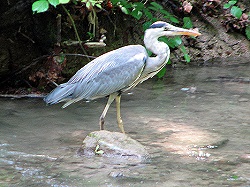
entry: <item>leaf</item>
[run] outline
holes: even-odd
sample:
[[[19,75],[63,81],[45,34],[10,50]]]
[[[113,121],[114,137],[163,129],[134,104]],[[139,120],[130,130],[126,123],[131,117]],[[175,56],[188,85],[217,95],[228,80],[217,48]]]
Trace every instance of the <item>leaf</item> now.
[[[154,17],[150,20],[153,22],[159,21],[158,20],[158,18]]]
[[[59,0],[60,5],[61,4],[65,4],[69,3],[70,0]]]
[[[145,15],[148,19],[152,19],[153,17],[152,13],[147,9],[145,8],[144,7],[143,11]]]
[[[164,66],[157,74],[158,79],[159,78],[162,78],[166,73],[166,68]]]
[[[175,47],[179,46],[182,42],[181,37],[179,36],[175,36],[177,37],[170,38],[169,41],[170,41],[174,44],[174,48]]]
[[[187,53],[187,52],[186,48],[182,45],[180,48],[183,53]]]
[[[153,53],[149,50],[147,49],[148,56],[152,56]]]
[[[90,32],[87,32],[87,34],[89,38],[89,40],[93,39],[94,38],[94,34]]]
[[[172,16],[169,12],[163,9],[159,11],[166,16]]]
[[[48,0],[49,4],[50,4],[55,7],[58,5],[59,5],[59,0]]]
[[[170,19],[170,21],[174,23],[179,23],[179,20],[176,18],[172,16],[168,18]]]
[[[237,1],[229,1],[228,3],[224,4],[223,8],[226,9],[230,8],[231,6],[237,3]]]
[[[123,7],[121,7],[121,11],[125,14],[129,14],[129,10],[127,8]]]
[[[228,4],[233,5],[237,3],[237,1],[232,1],[234,0],[230,1],[229,0]]]
[[[175,47],[173,43],[172,44],[170,40],[169,42],[170,39],[163,36],[164,37],[160,37],[158,40],[167,44],[170,48],[174,48]]]
[[[242,11],[239,7],[235,6],[234,5],[231,9],[231,14],[237,18],[238,18],[239,20],[242,15]]]
[[[133,2],[133,7],[138,10],[143,10],[145,7],[143,3],[139,2],[135,2],[134,4]]]
[[[245,30],[246,35],[249,41],[250,39],[250,25],[248,25]]]
[[[40,1],[35,1],[32,5],[32,10],[35,14],[35,12],[39,13],[47,11],[49,7],[49,2],[46,0],[38,0]]]
[[[183,20],[184,24],[183,27],[189,29],[193,27],[192,21],[191,21],[190,17],[184,17]]]
[[[184,53],[184,58],[188,64],[190,61],[190,56],[186,53],[185,55]]]
[[[159,10],[163,9],[163,7],[159,4],[155,2],[151,2],[150,4],[154,7]]]
[[[152,6],[150,6],[147,8],[157,12],[158,10],[158,9]]]
[[[168,45],[170,46],[168,47],[174,48],[178,46],[182,43],[182,41],[180,37],[181,36],[177,36],[173,38],[160,37],[159,40],[160,41],[164,42]]]
[[[224,4],[223,8],[226,9],[230,8],[232,6],[228,3],[227,3],[225,4]]]
[[[132,3],[130,3],[125,0],[120,0],[119,3],[122,7],[126,7],[127,9],[132,8]]]
[[[240,177],[236,175],[232,175],[234,176],[231,176],[231,178],[235,179],[235,180],[239,178]]]
[[[143,27],[144,31],[149,28],[152,23],[153,22],[147,21],[149,22],[145,22],[143,25]]]
[[[186,48],[184,48],[186,47],[182,45],[180,48],[181,50],[184,54],[184,59],[185,59],[187,63],[189,63],[191,59],[187,52]]]
[[[142,12],[140,10],[134,9],[131,13],[132,16],[138,20],[142,17]]]
[[[111,2],[114,6],[115,5],[120,2],[119,1],[119,0],[111,0]]]
[[[102,6],[99,4],[95,4],[96,7],[100,9],[102,9]]]
[[[92,9],[91,8],[91,4],[88,0],[85,5],[88,10]]]

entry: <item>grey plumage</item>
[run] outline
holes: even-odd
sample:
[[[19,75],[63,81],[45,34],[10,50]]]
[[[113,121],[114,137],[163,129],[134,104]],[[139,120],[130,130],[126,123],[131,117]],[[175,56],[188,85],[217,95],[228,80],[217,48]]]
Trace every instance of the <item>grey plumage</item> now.
[[[104,54],[95,59],[82,68],[66,83],[60,85],[53,91],[44,99],[46,103],[51,104],[55,104],[64,101],[69,101],[63,106],[65,107],[74,102],[76,102],[82,99],[87,99],[89,100],[107,96],[114,92],[126,90],[133,86],[133,83],[139,78],[142,71],[145,65],[147,58],[147,53],[144,47],[140,45],[130,45],[118,49]]]
[[[120,115],[120,94],[134,87],[138,84],[157,74],[165,65],[169,58],[170,52],[169,47],[165,43],[158,41],[158,38],[162,36],[187,35],[196,36],[201,35],[196,31],[188,30],[176,27],[161,21],[159,21],[152,24],[145,32],[144,39],[144,43],[147,49],[153,52],[157,56],[153,57],[149,57],[145,48],[140,45],[130,45],[111,51],[100,56],[89,63],[82,68],[66,83],[60,85],[44,98],[44,101],[48,104],[55,104],[63,101],[67,102],[62,106],[64,108],[73,103],[83,99],[89,100],[107,96],[109,96],[108,102],[100,118],[100,126],[103,130],[104,119],[111,103],[116,99],[117,109],[117,120],[122,132],[124,132],[122,121]]]

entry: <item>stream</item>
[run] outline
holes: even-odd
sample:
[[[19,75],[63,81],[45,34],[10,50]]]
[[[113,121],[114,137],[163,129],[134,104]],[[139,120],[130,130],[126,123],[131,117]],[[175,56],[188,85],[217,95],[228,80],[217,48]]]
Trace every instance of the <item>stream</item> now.
[[[152,78],[121,96],[121,109],[124,126],[127,135],[143,144],[150,155],[149,159],[143,162],[131,163],[115,158],[103,157],[99,155],[88,157],[79,156],[77,152],[87,134],[93,131],[99,130],[99,118],[108,98],[100,99],[88,102],[82,101],[69,106],[65,109],[61,108],[62,104],[48,106],[39,98],[24,98],[20,99],[0,98],[0,186],[16,187],[39,186],[44,187],[48,186],[59,187],[102,186],[106,187],[143,186],[149,187],[154,186],[180,187],[190,186],[194,187],[207,186],[211,187],[228,186],[246,187],[250,185],[250,65],[233,65],[218,67],[191,67],[169,71],[164,79]],[[119,131],[116,121],[116,111],[114,102],[107,113],[105,129],[111,131]]]

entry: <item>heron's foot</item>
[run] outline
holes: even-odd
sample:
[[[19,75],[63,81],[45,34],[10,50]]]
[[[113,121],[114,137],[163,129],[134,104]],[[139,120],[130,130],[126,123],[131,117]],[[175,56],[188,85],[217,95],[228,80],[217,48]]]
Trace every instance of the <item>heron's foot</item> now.
[[[104,118],[100,118],[100,123],[99,121],[100,126],[100,130],[104,130]]]
[[[122,119],[120,118],[121,119],[117,119],[118,125],[119,129],[120,127],[121,132],[125,134],[123,123]]]

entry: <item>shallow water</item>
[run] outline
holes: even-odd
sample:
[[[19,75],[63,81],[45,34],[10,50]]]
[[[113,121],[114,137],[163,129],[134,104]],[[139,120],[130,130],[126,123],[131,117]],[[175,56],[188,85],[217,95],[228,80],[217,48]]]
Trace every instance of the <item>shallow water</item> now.
[[[0,186],[53,186],[57,187],[68,186],[163,186],[209,186],[213,187],[224,186],[250,186],[250,94],[250,66],[239,66],[190,68],[173,70],[162,80],[151,79],[138,86],[130,92],[122,95],[122,115],[126,133],[131,137],[146,146],[151,158],[143,163],[132,163],[114,158],[104,158],[100,156],[90,157],[79,157],[76,153],[80,146],[83,139],[88,133],[99,129],[98,120],[106,102],[105,98],[90,102],[83,101],[61,110],[61,104],[47,107],[41,99],[0,99]],[[105,129],[112,131],[119,131],[116,123],[115,108],[113,104],[107,115]]]

